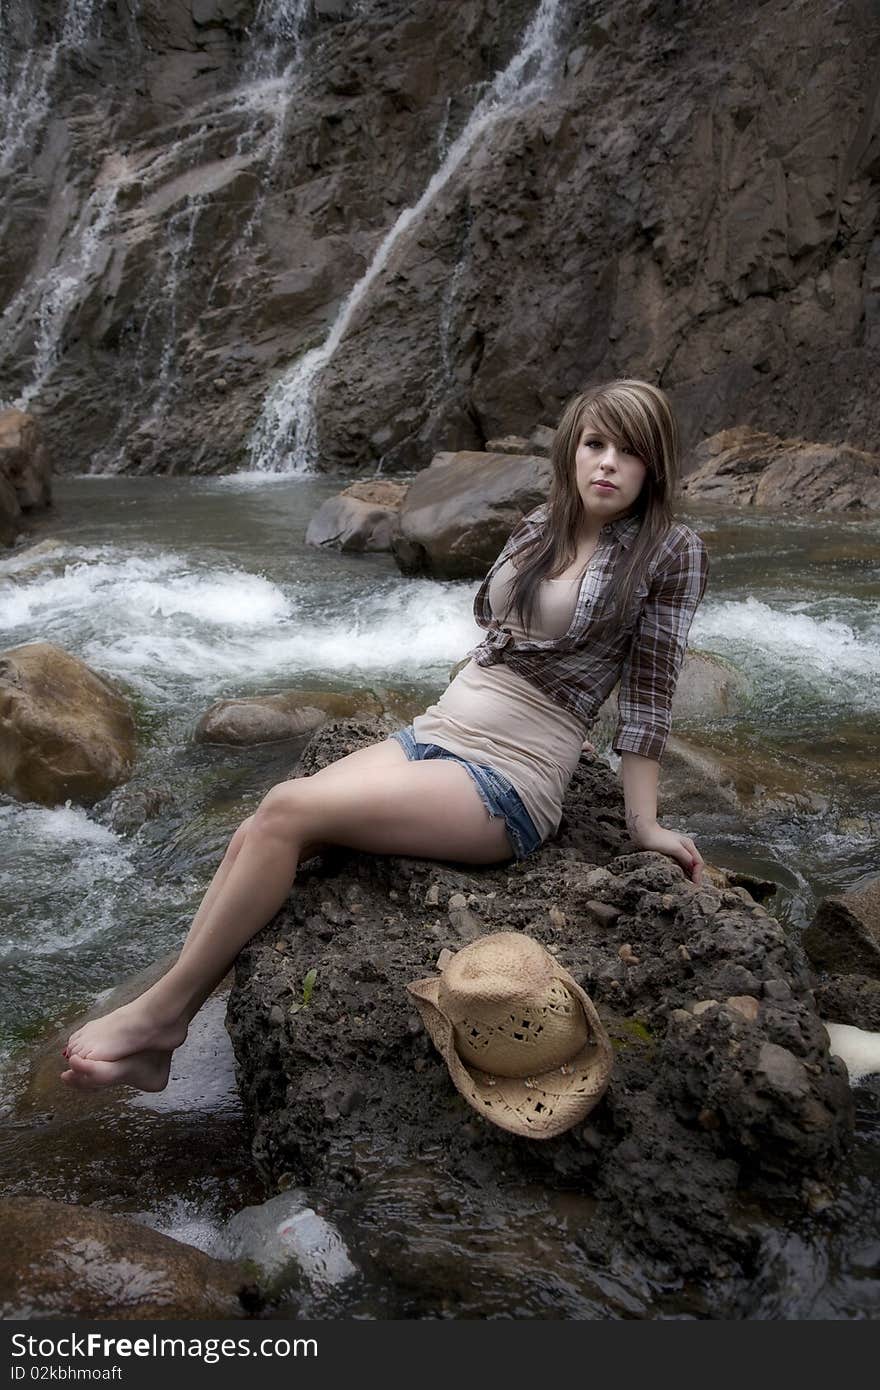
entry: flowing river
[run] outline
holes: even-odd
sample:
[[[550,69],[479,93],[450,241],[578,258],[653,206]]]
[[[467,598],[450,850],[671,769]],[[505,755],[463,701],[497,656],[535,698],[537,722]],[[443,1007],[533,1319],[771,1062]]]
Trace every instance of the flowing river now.
[[[209,1250],[230,1213],[263,1197],[250,1167],[219,996],[206,1007],[164,1095],[125,1100],[67,1094],[57,1083],[57,1035],[119,982],[176,948],[228,837],[270,784],[288,774],[301,746],[294,743],[235,750],[197,745],[191,736],[197,719],[215,699],[301,687],[372,692],[417,710],[444,688],[450,667],[479,639],[470,611],[475,585],[404,579],[389,556],[347,556],[305,547],[305,528],[320,502],[343,486],[340,478],[240,476],[224,479],[72,478],[57,484],[55,509],[33,535],[42,550],[0,560],[0,647],[52,640],[125,685],[137,711],[141,755],[127,794],[154,812],[129,826],[110,807],[45,809],[0,798],[0,1099],[5,1117],[0,1186],[124,1212]],[[880,854],[880,522],[790,519],[702,510],[685,514],[707,540],[712,564],[709,592],[692,629],[691,645],[721,655],[749,676],[752,694],[742,713],[713,723],[678,725],[676,731],[728,766],[743,796],[736,812],[723,803],[673,823],[693,834],[708,860],[776,882],[770,906],[795,931],[808,922],[818,899],[876,876]],[[740,1315],[763,1317],[864,1317],[876,1312],[880,1095],[876,1077],[857,1089],[858,1143],[845,1197],[849,1214],[847,1235],[780,1236],[773,1260]],[[653,1316],[667,1307],[634,1273],[631,1286],[574,1296],[572,1316]],[[387,1290],[359,1286],[356,1294],[312,1293],[314,1315],[392,1316],[401,1311]],[[523,1316],[543,1315],[540,1292],[523,1296]]]

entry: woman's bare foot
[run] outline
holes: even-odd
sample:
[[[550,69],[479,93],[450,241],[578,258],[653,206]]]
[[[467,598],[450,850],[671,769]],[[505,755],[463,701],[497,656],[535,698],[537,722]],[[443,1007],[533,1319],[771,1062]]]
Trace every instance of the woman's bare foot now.
[[[76,1089],[92,1090],[117,1085],[128,1085],[144,1091],[156,1092],[164,1089],[168,1082],[172,1051],[148,1050],[114,1061],[83,1058],[73,1053],[70,1058],[70,1068],[61,1074],[62,1081]]]
[[[114,1062],[147,1052],[171,1052],[185,1040],[187,1033],[187,1021],[182,1017],[160,1019],[143,996],[104,1016],[86,1023],[72,1034],[62,1054],[70,1060],[75,1056],[84,1059],[107,1062]]]

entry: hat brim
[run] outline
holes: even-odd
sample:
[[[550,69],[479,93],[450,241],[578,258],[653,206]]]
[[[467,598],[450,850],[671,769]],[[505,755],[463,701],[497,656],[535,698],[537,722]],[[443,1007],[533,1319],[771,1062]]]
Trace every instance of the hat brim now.
[[[472,1108],[499,1127],[513,1134],[534,1139],[551,1139],[583,1120],[600,1100],[607,1087],[614,1061],[610,1040],[588,995],[560,965],[554,972],[581,1004],[591,1033],[590,1041],[563,1067],[524,1079],[494,1076],[465,1065],[456,1050],[453,1024],[439,1006],[440,975],[421,980],[408,985],[429,1035],[448,1068],[455,1087]]]

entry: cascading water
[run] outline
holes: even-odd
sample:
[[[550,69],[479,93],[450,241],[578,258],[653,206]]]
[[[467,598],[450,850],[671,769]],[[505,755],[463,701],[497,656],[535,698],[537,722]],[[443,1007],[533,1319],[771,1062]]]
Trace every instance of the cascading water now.
[[[416,203],[404,210],[377,249],[368,268],[346,298],[324,342],[307,353],[273,387],[265,401],[250,442],[250,465],[252,471],[306,473],[314,465],[317,441],[317,425],[314,400],[317,380],[337,349],[374,282],[383,271],[397,245],[463,163],[480,139],[517,107],[527,105],[541,94],[554,70],[557,56],[556,30],[562,0],[542,0],[524,33],[521,46],[506,68],[498,73],[480,98],[464,128],[446,151],[445,156]]]
[[[185,274],[201,214],[218,192],[245,167],[257,173],[258,196],[229,254],[236,257],[253,238],[282,147],[287,112],[297,89],[309,0],[262,0],[250,29],[250,50],[239,85],[192,107],[174,130],[162,130],[160,144],[152,131],[126,145],[125,154],[107,153],[94,176],[66,182],[59,200],[71,209],[65,225],[47,230],[23,282],[0,316],[0,360],[8,379],[20,381],[12,403],[23,409],[38,396],[63,356],[66,327],[114,252],[147,240],[150,266],[133,311],[132,323],[140,325],[132,366],[138,381],[118,422],[121,438],[145,422],[156,432],[179,375],[182,331],[211,306],[216,280],[204,290],[201,302],[184,304]],[[75,53],[99,36],[103,0],[69,0],[58,40],[42,49],[29,45],[14,71],[11,60],[0,71],[0,173],[21,167],[38,150],[50,107],[54,81],[64,55]],[[92,130],[78,131],[75,118],[70,124],[74,141],[91,144]],[[121,191],[136,188],[140,201],[122,206]],[[0,9],[0,34],[5,34],[12,12]],[[28,376],[22,381],[22,363],[28,363]],[[154,352],[159,362],[147,365]]]
[[[39,139],[48,114],[52,80],[60,60],[65,54],[79,51],[93,38],[100,25],[103,0],[67,0],[59,38],[53,43],[40,47],[28,45],[22,65],[14,75],[8,55],[7,35],[12,19],[12,5],[0,6],[0,158],[0,174],[7,173],[20,158],[33,149]]]

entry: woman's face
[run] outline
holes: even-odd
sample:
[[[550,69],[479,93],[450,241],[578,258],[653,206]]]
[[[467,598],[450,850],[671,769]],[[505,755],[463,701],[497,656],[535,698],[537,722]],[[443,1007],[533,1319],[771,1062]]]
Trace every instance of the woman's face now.
[[[581,431],[575,457],[577,487],[586,515],[604,522],[612,521],[627,512],[639,496],[647,473],[646,463],[636,455],[620,447],[597,427],[588,421]]]

